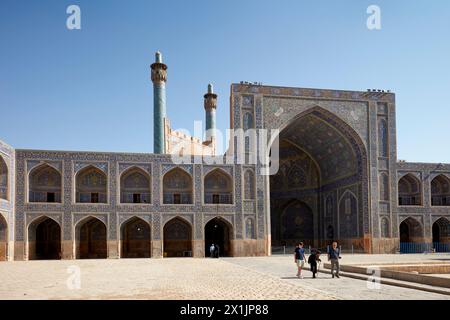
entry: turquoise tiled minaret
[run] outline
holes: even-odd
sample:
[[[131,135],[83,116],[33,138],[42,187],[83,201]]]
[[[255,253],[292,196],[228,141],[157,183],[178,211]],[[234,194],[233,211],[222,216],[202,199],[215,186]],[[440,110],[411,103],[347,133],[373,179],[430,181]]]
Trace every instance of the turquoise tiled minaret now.
[[[216,133],[215,134],[216,128],[216,117],[217,99],[217,95],[213,93],[213,88],[212,84],[208,84],[208,91],[204,96],[204,106],[206,113],[206,124],[205,128],[207,132],[206,133],[206,140],[211,140],[215,139]]]
[[[158,51],[155,55],[155,62],[151,66],[151,79],[153,83],[154,95],[154,148],[153,152],[156,154],[160,154],[165,153],[165,146],[164,121],[166,117],[166,100],[165,85],[167,78],[167,67],[162,61],[162,54]]]

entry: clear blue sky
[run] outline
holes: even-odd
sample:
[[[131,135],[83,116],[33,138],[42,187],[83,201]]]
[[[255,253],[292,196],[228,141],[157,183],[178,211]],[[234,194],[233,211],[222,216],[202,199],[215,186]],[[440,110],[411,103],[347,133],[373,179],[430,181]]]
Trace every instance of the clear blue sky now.
[[[47,1],[0,0],[0,139],[18,148],[69,150],[152,152],[152,89],[149,70],[156,50],[161,50],[168,65],[167,104],[172,127],[193,130],[193,120],[204,120],[203,97],[208,82],[212,82],[219,96],[218,126],[222,131],[229,127],[229,104],[230,84],[241,80],[258,81],[270,85],[278,85],[357,90],[380,88],[393,90],[397,96],[398,158],[418,162],[450,162],[449,132],[450,102],[450,0],[385,1],[377,0],[315,1],[209,0],[181,1],[119,0]],[[370,31],[366,28],[367,8],[371,4],[380,5],[382,15],[382,31]],[[70,31],[66,27],[66,9],[71,3],[81,6],[82,29]]]

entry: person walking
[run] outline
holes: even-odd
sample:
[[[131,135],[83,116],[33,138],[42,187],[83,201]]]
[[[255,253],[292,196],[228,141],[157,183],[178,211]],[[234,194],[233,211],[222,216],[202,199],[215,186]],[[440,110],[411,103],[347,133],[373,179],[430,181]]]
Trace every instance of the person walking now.
[[[210,258],[214,258],[215,250],[215,245],[213,244],[211,244],[209,251],[210,249]]]
[[[328,260],[331,261],[331,270],[332,278],[336,277],[340,278],[339,274],[340,268],[339,263],[339,259],[341,259],[340,252],[340,250],[336,241],[334,241],[328,253]],[[336,273],[334,273],[334,270],[336,270]]]
[[[220,253],[220,249],[219,245],[216,244],[215,247],[215,257],[218,258],[219,258]]]
[[[316,274],[318,273],[318,265],[321,261],[320,257],[321,251],[319,250],[314,250],[311,254],[308,259],[308,262],[310,265],[311,272],[313,273],[313,278],[316,278]]]
[[[303,247],[303,242],[300,242],[295,249],[294,254],[294,260],[297,265],[297,277],[303,279],[303,277],[301,273],[304,266],[306,260],[305,255],[305,250]]]

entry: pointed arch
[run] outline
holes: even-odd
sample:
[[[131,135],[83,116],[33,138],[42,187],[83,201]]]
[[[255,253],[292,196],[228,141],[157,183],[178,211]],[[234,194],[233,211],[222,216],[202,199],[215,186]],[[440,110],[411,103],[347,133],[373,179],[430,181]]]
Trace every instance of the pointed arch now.
[[[383,217],[380,219],[380,223],[381,237],[384,238],[390,238],[390,222],[388,217]]]
[[[382,119],[378,120],[378,153],[380,157],[387,157],[388,155],[388,127],[386,119]]]
[[[120,257],[123,258],[151,258],[151,227],[149,223],[140,217],[134,216],[128,219],[121,224],[120,229],[121,250]]]
[[[213,218],[206,223],[204,228],[205,240],[205,254],[209,253],[209,257],[217,256],[215,257],[224,256],[232,256],[232,252],[231,241],[233,237],[233,228],[231,224],[226,220],[219,216]],[[211,247],[214,243],[215,252],[211,252]]]
[[[450,206],[450,180],[446,175],[440,174],[434,178],[431,182],[431,200],[432,206]]]
[[[92,216],[88,216],[77,223],[75,227],[75,236],[76,258],[83,259],[107,259],[107,238],[108,236],[107,227],[105,223],[96,217]]]
[[[249,130],[247,129],[252,129],[254,128],[253,113],[250,111],[245,111],[244,115],[243,116],[243,127],[244,131]]]
[[[399,179],[398,184],[398,206],[418,206],[422,205],[422,186],[421,182],[414,174],[408,173]]]
[[[8,178],[8,167],[5,161],[2,156],[1,154],[0,156],[0,199],[9,200],[8,193],[9,193]]]
[[[432,236],[433,246],[436,252],[450,252],[450,217],[441,217],[435,221],[432,226]]]
[[[141,168],[136,166],[133,166],[122,173],[120,177],[120,197],[121,203],[151,203],[151,178],[150,174]]]
[[[254,200],[255,198],[255,186],[256,184],[254,171],[251,169],[246,169],[244,173],[244,199],[250,200]]]
[[[28,225],[27,233],[28,237],[28,260],[57,260],[61,259],[62,253],[62,245],[61,241],[62,237],[62,229],[60,223],[53,216],[42,215],[32,220]]]
[[[46,163],[42,163],[31,170],[28,176],[29,202],[61,203],[62,197],[62,176],[60,171],[53,166]]]
[[[245,220],[245,235],[247,239],[256,239],[255,220],[253,217],[247,217]]]
[[[274,139],[271,150],[276,153],[277,142],[280,154],[279,169],[285,171],[270,178],[270,184],[272,236],[272,243],[282,245],[286,242],[281,239],[276,227],[283,212],[283,207],[287,200],[294,198],[304,201],[311,205],[315,219],[314,228],[314,246],[323,246],[328,244],[330,234],[340,240],[348,240],[348,245],[353,244],[366,252],[370,252],[372,246],[363,240],[363,235],[371,233],[371,225],[369,215],[369,171],[366,143],[361,134],[344,119],[320,106],[312,104],[308,109],[292,117],[279,120],[284,122],[278,126],[280,130],[278,139]],[[288,172],[293,169],[295,162],[294,154],[282,148],[287,141],[305,151],[317,165],[318,179],[312,179],[311,167],[303,164],[300,168],[307,172],[308,182],[302,189],[290,189],[279,185],[287,185],[289,176],[294,176]],[[355,194],[348,200],[351,216],[349,222],[344,209],[338,210],[346,203],[337,196],[346,189],[355,190]],[[325,197],[330,194],[335,195],[332,202]],[[329,206],[332,210],[327,210],[327,199]],[[303,174],[296,174],[300,179]]]
[[[204,180],[204,204],[233,204],[233,180],[231,176],[226,172],[220,168],[215,168],[205,175]]]
[[[193,180],[191,174],[187,172],[187,171],[180,167],[175,167],[166,173],[163,177],[163,204],[193,204]]]
[[[4,216],[0,212],[0,261],[6,261],[8,256],[8,226],[7,221]]]
[[[400,243],[419,243],[423,242],[424,232],[423,226],[420,221],[413,217],[406,217],[401,221],[399,226],[400,236]]]
[[[388,174],[384,172],[382,172],[379,177],[379,196],[380,200],[385,201],[389,201],[390,197],[389,178]]]
[[[347,241],[350,239],[358,237],[358,199],[354,193],[350,190],[346,190],[341,196],[339,200],[339,217],[339,239],[342,241]]]
[[[107,191],[108,179],[106,174],[96,166],[90,165],[78,171],[75,177],[76,191],[76,203],[107,203]]]
[[[163,229],[163,247],[164,257],[188,257],[192,256],[192,240],[193,228],[191,223],[185,219],[179,216],[176,216],[165,223]]]

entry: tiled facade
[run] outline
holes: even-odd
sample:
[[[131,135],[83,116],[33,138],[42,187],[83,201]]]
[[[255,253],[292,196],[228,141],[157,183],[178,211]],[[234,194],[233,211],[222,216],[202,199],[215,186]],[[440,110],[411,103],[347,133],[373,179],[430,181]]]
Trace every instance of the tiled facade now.
[[[133,217],[139,217],[151,226],[152,257],[162,257],[162,241],[164,225],[173,218],[180,217],[191,225],[193,232],[193,257],[205,256],[203,236],[205,224],[218,216],[232,226],[233,238],[232,236],[233,255],[237,256],[245,254],[252,255],[264,255],[267,249],[263,246],[264,239],[254,237],[246,239],[245,235],[265,235],[264,230],[258,232],[244,231],[244,219],[256,219],[255,213],[244,209],[242,195],[241,178],[242,166],[234,166],[230,165],[214,166],[198,164],[186,165],[176,165],[172,163],[170,155],[74,152],[15,150],[16,181],[15,185],[16,199],[14,220],[9,211],[4,211],[8,218],[8,228],[15,231],[14,254],[10,251],[10,259],[21,260],[28,258],[28,242],[33,241],[27,237],[30,224],[43,216],[49,217],[57,222],[62,228],[62,259],[73,259],[76,251],[74,233],[76,226],[88,217],[96,217],[107,226],[108,257],[112,258],[119,257],[120,228],[123,223]],[[49,163],[60,172],[63,178],[62,185],[63,194],[61,203],[29,203],[27,197],[27,177],[33,167]],[[106,173],[108,184],[108,199],[106,204],[75,203],[75,178],[78,172],[87,166],[96,166]],[[151,174],[152,192],[151,203],[139,204],[120,204],[119,182],[122,173],[130,167],[137,167]],[[178,167],[184,169],[192,176],[194,182],[193,203],[184,205],[170,205],[162,203],[162,177],[172,169]],[[234,204],[204,204],[203,199],[203,178],[212,170],[219,168],[232,176],[234,187]],[[250,208],[258,207],[253,199]],[[265,227],[263,223],[257,226]],[[10,204],[5,200],[4,205]]]
[[[173,163],[170,155],[24,150],[16,150],[0,141],[0,154],[7,166],[8,198],[0,200],[0,212],[6,222],[5,258],[11,260],[26,260],[32,257],[30,246],[36,240],[30,226],[43,217],[49,217],[61,227],[61,259],[73,259],[77,257],[78,244],[75,234],[80,226],[92,216],[106,225],[107,243],[107,258],[121,257],[122,226],[132,218],[138,217],[150,225],[151,257],[164,257],[164,226],[175,218],[181,219],[191,228],[192,256],[203,257],[209,253],[205,251],[205,225],[217,217],[230,229],[230,256],[271,255],[272,223],[277,223],[276,202],[283,203],[283,197],[276,199],[270,176],[261,175],[263,164],[230,164],[216,165],[196,163],[177,165]],[[316,162],[321,183],[312,196],[308,196],[309,189],[296,193],[314,212],[311,222],[314,232],[314,245],[322,245],[326,238],[327,226],[336,232],[332,237],[370,253],[397,252],[400,244],[400,223],[413,218],[420,233],[415,241],[432,242],[433,223],[442,218],[450,220],[450,202],[445,206],[431,206],[431,182],[438,174],[450,178],[450,165],[405,163],[397,163],[395,94],[380,92],[362,92],[276,87],[233,83],[231,87],[231,128],[280,129],[280,136],[296,144]],[[29,203],[30,171],[44,164],[54,169],[62,176],[61,203]],[[107,184],[106,203],[76,203],[76,175],[87,167],[94,168],[106,176]],[[190,176],[193,182],[192,204],[163,204],[163,179],[166,174],[177,167]],[[121,203],[121,176],[129,168],[137,168],[151,177],[151,194],[147,203]],[[205,176],[217,169],[231,179],[233,188],[231,204],[205,204]],[[404,207],[398,203],[398,181],[406,174],[414,175],[420,183],[421,205]],[[334,137],[332,145],[326,143],[327,137]]]

